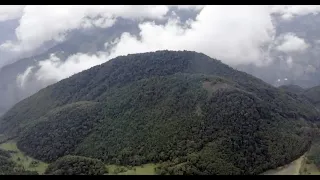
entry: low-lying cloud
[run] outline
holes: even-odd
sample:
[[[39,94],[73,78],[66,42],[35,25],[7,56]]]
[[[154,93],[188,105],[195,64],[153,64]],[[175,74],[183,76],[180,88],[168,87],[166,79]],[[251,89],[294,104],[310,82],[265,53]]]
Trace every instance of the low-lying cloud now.
[[[102,52],[94,55],[81,54],[81,53],[70,56],[66,61],[62,61],[54,55],[53,54],[49,60],[39,62],[38,66],[39,68],[35,75],[37,78],[37,80],[44,81],[58,81],[77,73],[92,67],[100,64],[108,60],[108,58],[106,54]]]
[[[141,38],[136,37],[126,33],[122,35],[118,43],[111,52],[116,55],[124,55],[132,53],[152,51],[164,49],[175,50],[189,50],[202,52],[212,57],[220,59],[229,64],[241,64],[249,63],[262,64],[268,59],[265,55],[266,48],[274,39],[275,30],[269,12],[268,7],[258,6],[206,6],[200,12],[195,21],[190,21],[182,26],[177,19],[172,19],[165,25],[159,25],[149,22],[140,24],[140,34]]]
[[[168,6],[162,5],[139,6],[119,5],[105,6],[107,5],[99,6],[84,6],[76,5],[78,6],[56,5],[45,5],[41,6],[25,6],[23,9],[23,14],[21,15],[20,24],[16,30],[17,42],[8,41],[0,46],[1,50],[20,51],[29,51],[37,48],[47,41],[54,40],[63,40],[63,37],[70,31],[79,28],[86,28],[94,26],[102,27],[104,28],[112,26],[118,17],[130,19],[142,19],[146,18],[153,19],[161,19],[166,15],[169,9]]]
[[[0,8],[0,22],[19,18],[22,16],[24,7],[26,7],[23,5],[1,5]]]
[[[304,52],[309,46],[305,41],[304,39],[298,37],[292,33],[288,33],[279,38],[280,40],[280,41],[279,45],[275,48],[279,51],[281,51],[287,53],[300,52]]]
[[[125,31],[120,38],[109,44],[115,44],[108,51],[95,54],[97,55],[78,54],[70,56],[67,60],[63,61],[54,56],[45,61],[41,61],[38,65],[37,71],[32,74],[40,81],[53,80],[58,81],[79,72],[104,62],[119,55],[123,55],[161,50],[188,50],[202,52],[212,57],[223,60],[225,63],[233,65],[242,64],[251,64],[261,65],[270,61],[267,55],[268,46],[273,42],[275,31],[269,11],[268,6],[205,6],[198,15],[194,21],[190,20],[185,24],[181,24],[179,19],[173,18],[169,19],[165,25],[158,25],[152,22],[144,22],[139,25],[140,31],[139,37],[133,35]]]
[[[112,42],[106,42],[106,45],[113,45],[108,50],[91,55],[79,53],[71,56],[65,60],[61,60],[54,56],[46,60],[39,63],[36,68],[32,69],[32,73],[27,73],[29,78],[24,78],[25,81],[29,80],[53,83],[96,65],[100,64],[120,55],[123,55],[161,50],[190,50],[204,53],[214,58],[220,59],[225,63],[234,66],[242,64],[252,64],[258,66],[269,65],[274,60],[270,56],[270,52],[275,50],[284,53],[283,64],[288,68],[296,68],[294,53],[303,53],[311,46],[303,39],[292,33],[287,33],[275,38],[276,30],[273,20],[272,14],[282,15],[289,14],[296,16],[317,12],[317,8],[292,8],[288,6],[183,6],[181,7],[177,6],[178,9],[194,9],[200,12],[194,20],[189,20],[185,23],[181,23],[177,16],[172,17],[164,24],[158,24],[151,21],[143,22],[139,24],[140,32],[138,36],[125,32],[118,38]],[[126,7],[128,12],[113,9],[112,12],[118,16],[127,17],[144,18],[142,17],[162,18],[167,14],[169,6],[154,7],[150,6],[149,11],[142,13],[142,9],[136,9],[131,12],[130,7]],[[106,26],[111,26],[113,22],[106,22],[100,17],[113,17],[109,15],[101,15],[102,11],[97,11],[92,15],[93,19],[79,19],[73,27],[86,26],[90,26],[90,23],[103,24]],[[87,17],[94,8],[91,11],[82,9],[78,13],[83,17]],[[64,32],[64,28],[59,29],[53,32]],[[107,20],[115,20],[114,18],[110,18]],[[130,15],[135,13],[135,17]],[[68,18],[67,22],[73,18]]]
[[[26,84],[30,75],[32,75],[32,71],[34,68],[35,67],[31,66],[27,68],[24,73],[18,75],[17,77],[17,81],[18,87],[21,87],[19,88],[24,89],[26,86]]]
[[[271,7],[271,12],[275,14],[277,14],[281,16],[283,20],[290,20],[297,16],[300,16],[310,14],[318,14],[320,11],[320,5],[274,5],[269,7]]]
[[[46,82],[50,82],[48,84],[59,81],[65,78],[82,71],[92,67],[100,64],[108,60],[107,54],[105,52],[101,52],[93,55],[83,54],[80,53],[70,56],[67,60],[63,61],[59,58],[53,54],[51,56],[48,60],[41,61],[35,66],[28,67],[25,72],[19,75],[17,81],[19,87],[24,88],[27,84],[27,82],[36,81],[42,82],[44,85]]]

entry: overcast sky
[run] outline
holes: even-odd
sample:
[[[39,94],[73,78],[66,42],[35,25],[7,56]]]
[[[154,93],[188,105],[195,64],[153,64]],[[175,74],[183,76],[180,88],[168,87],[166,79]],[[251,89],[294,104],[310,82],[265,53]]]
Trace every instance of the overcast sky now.
[[[58,81],[71,75],[99,64],[119,55],[168,49],[169,50],[190,50],[204,53],[210,56],[230,65],[251,64],[258,66],[264,66],[270,64],[273,60],[269,52],[280,52],[286,55],[285,61],[289,68],[294,61],[293,54],[302,53],[312,46],[304,39],[291,32],[286,32],[277,36],[276,24],[273,17],[277,16],[282,21],[290,21],[298,16],[309,14],[317,14],[320,10],[320,6],[235,6],[210,5],[206,6],[175,6],[175,8],[198,12],[196,17],[183,23],[175,13],[169,13],[172,6],[159,5],[139,6],[120,5],[106,6],[61,6],[0,6],[0,25],[12,21],[17,21],[16,27],[12,28],[13,32],[5,32],[11,34],[12,39],[0,39],[0,52],[2,56],[2,61],[8,61],[5,55],[23,55],[32,52],[48,41],[62,42],[70,31],[77,29],[83,29],[91,27],[101,27],[105,28],[112,27],[119,17],[136,20],[139,24],[140,33],[138,38],[129,32],[124,32],[115,40],[111,42],[106,42],[106,46],[113,44],[111,50],[98,52],[92,55],[79,53],[71,55],[66,61],[62,61],[54,55],[45,61],[39,62],[37,71],[32,69],[35,67],[30,67],[23,73],[19,75],[18,81],[23,86],[25,81],[31,74],[41,81],[53,80]],[[162,20],[167,22],[163,25],[156,24],[153,20]]]

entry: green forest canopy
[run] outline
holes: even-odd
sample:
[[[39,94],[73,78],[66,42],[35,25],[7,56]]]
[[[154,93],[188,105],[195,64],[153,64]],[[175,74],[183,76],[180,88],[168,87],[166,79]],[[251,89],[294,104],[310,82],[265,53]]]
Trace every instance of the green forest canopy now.
[[[309,101],[299,95],[279,90],[248,74],[235,70],[224,64],[203,54],[187,51],[158,51],[156,52],[121,56],[61,81],[44,89],[17,104],[0,119],[0,132],[12,137],[18,136],[18,148],[33,157],[48,162],[53,162],[66,155],[76,155],[100,159],[105,163],[127,165],[133,166],[153,162],[153,163],[166,162],[156,170],[161,174],[258,174],[268,169],[283,165],[302,155],[309,148],[312,134],[313,123],[318,120],[319,112]]]

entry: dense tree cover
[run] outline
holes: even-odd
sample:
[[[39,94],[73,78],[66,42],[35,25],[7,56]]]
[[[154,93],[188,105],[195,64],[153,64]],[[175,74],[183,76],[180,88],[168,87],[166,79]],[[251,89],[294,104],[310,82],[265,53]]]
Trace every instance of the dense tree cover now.
[[[68,155],[58,159],[58,160],[50,164],[47,169],[46,168],[45,174],[54,175],[102,175],[106,173],[107,173],[106,168],[102,161],[95,159],[85,157]]]
[[[78,102],[61,107],[54,110],[47,114],[47,116],[42,117],[36,124],[29,129],[27,128],[25,132],[19,139],[17,144],[19,149],[27,153],[32,156],[36,157],[40,160],[50,162],[55,160],[59,157],[70,154],[74,151],[76,145],[80,143],[90,132],[92,128],[96,125],[99,118],[100,108],[98,103],[86,102]]]
[[[320,132],[318,129],[317,134],[313,140],[312,145],[309,151],[307,152],[306,157],[306,163],[308,164],[312,163],[315,164],[319,169],[320,167]]]
[[[319,169],[320,167],[320,145],[318,144],[316,144],[312,146],[310,150],[310,151],[307,156],[308,160],[309,161],[313,162]]]
[[[12,160],[11,162],[10,159],[8,157],[0,156],[0,175],[10,174],[14,172],[15,164]]]
[[[303,92],[304,90],[303,88],[297,85],[283,85],[278,88],[281,89],[282,89],[289,92],[298,94]]]
[[[4,150],[0,149],[0,156],[7,158],[10,158],[11,156],[9,152]]]
[[[17,104],[0,119],[0,132],[10,136],[18,136],[18,147],[33,157],[50,162],[68,154],[86,156],[103,160],[105,162],[126,165],[138,165],[150,162],[168,162],[156,170],[161,174],[258,174],[268,169],[283,165],[300,156],[309,148],[312,135],[310,128],[319,115],[314,106],[308,101],[293,93],[279,90],[245,73],[237,71],[218,61],[199,53],[184,51],[177,52],[167,51],[121,56],[101,65],[92,68],[46,88]]]
[[[9,152],[0,149],[0,175],[37,175],[38,173],[34,171],[29,171],[25,170],[22,166],[20,166],[10,159],[11,156]]]
[[[103,64],[82,72],[71,77],[63,80],[40,91],[34,95],[18,103],[3,116],[0,121],[0,133],[4,133],[14,135],[24,128],[26,121],[34,120],[44,115],[50,110],[69,103],[86,100],[89,101],[96,99],[108,89],[117,86],[121,86],[136,80],[157,76],[161,76],[170,75],[181,72],[189,73],[193,74],[197,73],[210,75],[221,76],[236,82],[240,84],[244,88],[250,92],[254,92],[259,97],[263,94],[265,101],[273,101],[278,99],[274,97],[279,95],[278,91],[262,81],[250,75],[233,69],[217,60],[212,59],[204,54],[186,51],[157,51],[157,52],[137,54],[126,56],[120,56]],[[303,111],[309,116],[314,116],[313,108],[307,108]]]
[[[317,106],[319,110],[320,108],[320,86],[317,86],[306,90],[302,93],[304,97],[305,97],[311,102],[316,105],[316,108]]]
[[[299,86],[295,85],[282,85],[284,86],[280,86],[279,89],[284,90],[288,92],[290,93],[288,94],[295,94],[295,96],[299,96],[306,99],[317,107],[319,108],[320,106],[320,86],[316,86],[308,89],[304,89]]]

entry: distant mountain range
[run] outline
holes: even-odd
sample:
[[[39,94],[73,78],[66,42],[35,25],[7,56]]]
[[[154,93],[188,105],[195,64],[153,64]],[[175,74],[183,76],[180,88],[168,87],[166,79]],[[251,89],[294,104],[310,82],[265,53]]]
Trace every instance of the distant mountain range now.
[[[98,51],[105,50],[105,43],[118,37],[124,32],[129,32],[136,35],[139,35],[138,23],[134,21],[119,19],[115,25],[108,29],[94,28],[86,30],[77,30],[73,31],[69,34],[64,42],[55,45],[44,52],[36,55],[19,60],[0,69],[0,115],[13,105],[23,99],[33,94],[42,88],[56,82],[55,80],[45,82],[34,79],[30,79],[24,88],[19,87],[19,83],[17,81],[17,77],[25,72],[30,66],[35,66],[35,72],[38,63],[49,58],[53,53],[63,61],[71,55],[78,53],[94,53]],[[290,68],[285,65],[285,60],[278,54],[274,54],[274,62],[268,66],[258,67],[254,65],[244,65],[234,66],[239,70],[244,71],[253,75],[275,86],[287,84],[294,84],[306,88],[312,87],[320,84],[319,76],[320,76],[319,46],[316,40],[320,37],[317,27],[320,27],[320,15],[307,15],[300,16],[290,21],[277,21],[277,36],[287,32],[291,32],[306,40],[311,46],[307,52],[294,56],[295,67]],[[189,18],[195,18],[196,12],[179,11],[179,16],[182,21],[185,21]],[[165,21],[159,21],[155,23],[165,23]],[[14,27],[14,22],[11,22],[11,26]],[[10,29],[10,22],[7,27]]]

